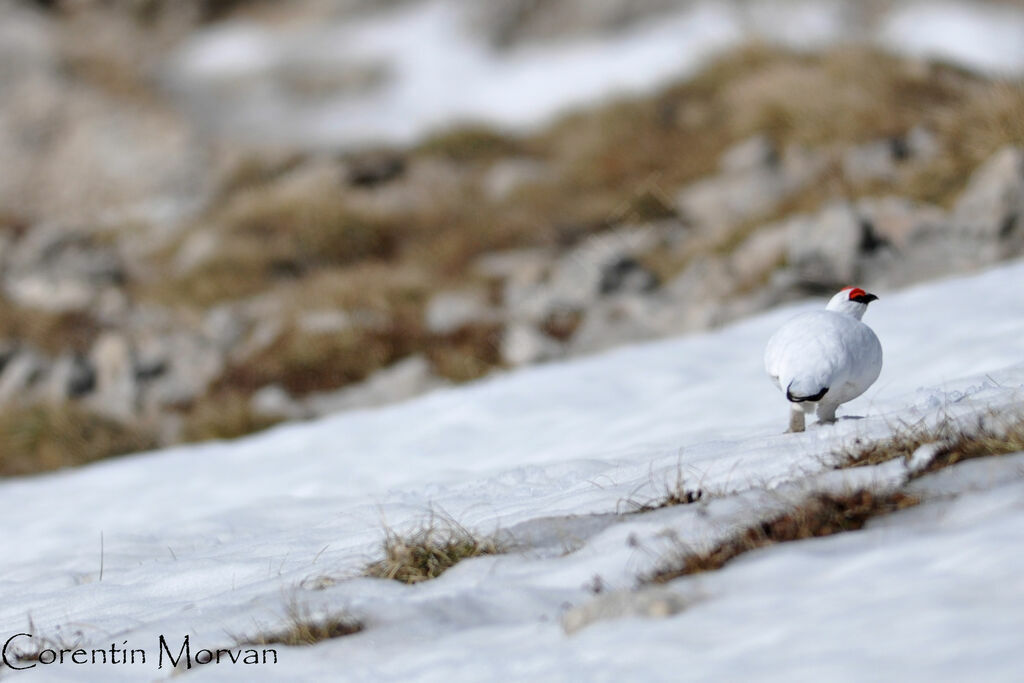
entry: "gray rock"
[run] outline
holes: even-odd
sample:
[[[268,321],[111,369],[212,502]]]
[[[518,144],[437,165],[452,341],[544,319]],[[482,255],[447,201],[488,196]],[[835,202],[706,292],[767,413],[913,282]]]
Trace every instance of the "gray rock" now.
[[[832,204],[814,216],[799,216],[787,221],[789,238],[788,265],[797,273],[799,280],[812,289],[829,290],[849,285],[857,281],[859,273],[858,266],[861,252],[871,246],[870,226],[861,218],[850,204],[841,202]]]
[[[870,142],[866,144],[851,147],[845,151],[842,157],[842,165],[845,178],[852,183],[857,184],[871,181],[890,182],[896,180],[905,167],[911,164],[929,161],[939,152],[939,145],[934,135],[922,127],[916,126],[905,135]]]
[[[123,421],[129,421],[137,414],[139,406],[139,388],[136,378],[135,351],[128,339],[123,335],[113,332],[106,332],[99,337],[90,352],[88,360],[95,372],[95,391],[88,396],[89,403],[96,412]]]
[[[788,225],[784,224],[772,224],[760,228],[733,250],[729,257],[729,270],[733,275],[735,288],[741,291],[753,289],[767,282],[772,272],[779,268],[785,263],[789,249]]]
[[[0,404],[26,399],[31,390],[44,375],[46,371],[46,363],[44,358],[38,353],[30,349],[22,349],[13,355],[4,366],[3,371],[0,375]]]
[[[424,356],[414,355],[397,362],[391,366],[377,371],[362,383],[333,392],[326,392],[309,396],[303,402],[304,409],[313,415],[325,415],[344,410],[377,406],[404,400],[446,384],[434,374],[429,361]]]
[[[223,352],[227,353],[237,345],[246,333],[248,326],[242,314],[231,305],[221,305],[211,309],[204,315],[202,327],[203,334]]]
[[[321,309],[302,313],[299,317],[297,323],[298,328],[304,333],[311,334],[337,334],[353,328],[356,324],[354,317],[345,311],[337,309]]]
[[[450,334],[467,325],[478,323],[491,323],[497,320],[496,313],[488,303],[486,293],[478,290],[462,290],[458,291],[441,292],[433,296],[428,303],[425,313],[426,326],[431,333],[441,335]]]
[[[64,353],[53,364],[40,389],[43,400],[55,404],[59,404],[71,399],[79,398],[93,391],[96,385],[96,378],[95,371],[84,357],[78,354]]]
[[[549,250],[538,248],[527,248],[488,253],[481,256],[474,262],[473,267],[474,272],[484,278],[493,280],[508,281],[527,286],[536,284],[545,278],[555,255]]]
[[[1024,148],[1008,146],[999,151],[974,172],[954,208],[952,220],[959,236],[969,242],[976,263],[988,263],[1020,254],[1024,248]]]
[[[55,223],[37,226],[15,245],[10,257],[11,266],[5,279],[5,290],[14,301],[26,307],[59,312],[83,310],[91,305],[103,289],[111,285],[120,285],[126,276],[120,257],[114,246],[97,243],[88,233]]]
[[[200,229],[188,236],[175,254],[173,262],[173,267],[178,277],[186,275],[205,263],[215,256],[220,246],[220,240],[218,235],[215,231],[208,229]]]
[[[934,206],[918,203],[900,197],[865,198],[857,202],[856,210],[865,222],[871,226],[874,235],[888,247],[861,254],[859,271],[863,281],[877,287],[895,288],[932,278],[944,276],[962,269],[962,245],[954,239],[952,224],[945,212]]]
[[[144,400],[147,411],[151,413],[163,408],[180,406],[189,403],[205,393],[211,383],[221,375],[225,366],[224,354],[213,343],[197,335],[181,332],[162,335],[156,339],[156,347],[147,353],[147,365],[155,371],[139,375],[144,366],[137,366],[137,379],[144,384]]]
[[[543,320],[555,310],[587,308],[602,296],[627,289],[650,289],[658,283],[634,258],[639,255],[651,251],[661,243],[663,237],[651,226],[620,227],[610,232],[592,236],[557,260],[547,281],[533,290],[525,299],[519,302],[507,302],[514,315],[534,320]]]
[[[858,184],[870,181],[893,181],[897,177],[899,160],[896,155],[900,148],[895,140],[880,140],[847,149],[842,158],[842,165],[844,177],[851,183]]]
[[[906,152],[909,156],[911,160],[918,162],[926,162],[935,158],[941,151],[940,145],[938,140],[934,133],[921,126],[914,126],[905,137]]]
[[[687,187],[678,195],[677,204],[682,217],[696,225],[707,228],[727,228],[772,211],[788,197],[811,183],[823,173],[827,165],[825,155],[794,146],[787,148],[779,160],[765,150],[765,142],[760,138],[754,138],[727,152],[722,161],[723,170],[720,174],[697,182]]]
[[[551,171],[545,164],[531,159],[507,159],[497,161],[487,170],[482,179],[482,189],[489,200],[496,202],[508,199],[518,189],[527,185],[542,183],[551,178]]]
[[[775,166],[779,160],[779,154],[777,148],[767,135],[756,135],[734,145],[724,152],[719,162],[720,168],[724,173],[736,173]]]
[[[626,292],[648,292],[657,288],[660,284],[657,276],[641,264],[638,260],[631,256],[623,256],[605,264],[602,268],[599,288],[600,294],[605,295]]]
[[[4,289],[8,297],[22,307],[53,312],[62,312],[83,311],[90,307],[98,294],[98,289],[89,285],[86,281],[58,276],[52,273],[25,273],[18,275],[11,275],[6,279]]]
[[[948,218],[943,210],[936,206],[917,202],[897,196],[888,196],[879,198],[865,198],[856,203],[856,211],[862,218],[870,223],[876,236],[901,250],[910,249],[931,237],[948,236],[951,231],[951,226]]]
[[[511,366],[518,366],[530,364],[558,357],[564,353],[562,344],[544,334],[530,323],[522,322],[516,322],[507,326],[502,337],[500,352],[503,362]]]
[[[567,634],[572,634],[588,626],[601,621],[628,618],[665,618],[684,611],[696,601],[666,588],[656,587],[633,591],[627,590],[611,592],[599,595],[590,601],[567,611],[563,618],[562,624]]]
[[[506,0],[502,2],[465,2],[470,26],[494,47],[510,47],[521,43],[548,40],[564,40],[583,37],[597,37],[622,30],[636,23],[680,6],[682,0],[548,0],[540,3],[536,0]]]
[[[567,343],[566,352],[570,355],[589,353],[632,342],[664,336],[686,329],[688,312],[687,304],[675,301],[660,293],[646,294],[640,292],[616,296],[599,301],[588,309],[573,336]]]
[[[307,418],[311,416],[310,411],[299,402],[292,398],[288,392],[279,385],[275,384],[261,388],[250,397],[250,410],[255,416],[265,418],[290,420]]]
[[[8,339],[0,339],[0,371],[1,373],[7,364],[16,354],[20,348],[17,341]]]

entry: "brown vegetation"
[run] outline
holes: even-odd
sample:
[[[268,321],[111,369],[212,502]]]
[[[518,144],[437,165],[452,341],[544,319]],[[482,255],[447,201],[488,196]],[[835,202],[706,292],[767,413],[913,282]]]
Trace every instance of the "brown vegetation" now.
[[[390,579],[409,584],[417,583],[436,578],[462,560],[478,556],[499,554],[509,551],[509,541],[496,535],[480,535],[466,528],[448,517],[432,515],[422,527],[406,535],[400,535],[391,529],[386,529],[383,545],[384,558],[369,565],[364,572],[367,576]]]
[[[909,460],[917,449],[927,444],[935,444],[936,448],[928,465],[920,470],[914,472],[912,476],[921,476],[969,459],[1010,454],[1024,451],[1024,419],[1015,414],[984,413],[968,424],[947,418],[932,426],[923,423],[899,425],[890,436],[882,440],[865,442],[858,440],[843,452],[838,454],[839,468],[846,468],[873,465],[896,459]]]
[[[297,601],[292,601],[288,606],[286,612],[287,622],[285,626],[279,629],[262,629],[254,635],[236,638],[238,646],[262,646],[278,644],[289,646],[308,646],[326,640],[352,635],[363,630],[364,626],[361,620],[345,612],[336,612],[323,617],[314,617],[309,607],[301,607]]]
[[[865,489],[843,494],[818,493],[781,516],[746,528],[721,544],[702,552],[686,552],[665,562],[664,566],[645,579],[649,582],[662,583],[687,575],[719,569],[732,559],[747,552],[780,543],[830,535],[861,529],[870,518],[903,509],[918,504],[919,499],[901,492],[880,496]]]
[[[22,475],[80,465],[110,456],[146,450],[156,446],[156,439],[143,428],[128,427],[112,420],[96,415],[74,404],[57,407],[44,405],[15,408],[8,405],[0,415],[0,476]]]

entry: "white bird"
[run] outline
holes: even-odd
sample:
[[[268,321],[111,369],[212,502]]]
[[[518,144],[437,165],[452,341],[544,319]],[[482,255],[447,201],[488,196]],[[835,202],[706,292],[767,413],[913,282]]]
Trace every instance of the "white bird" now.
[[[869,303],[879,298],[859,288],[847,287],[832,297],[824,310],[799,314],[785,323],[769,340],[764,357],[765,369],[791,404],[789,432],[799,432],[805,429],[805,414],[816,410],[819,423],[834,423],[837,406],[859,396],[871,386],[880,374],[883,355],[881,345],[873,330],[861,321]]]

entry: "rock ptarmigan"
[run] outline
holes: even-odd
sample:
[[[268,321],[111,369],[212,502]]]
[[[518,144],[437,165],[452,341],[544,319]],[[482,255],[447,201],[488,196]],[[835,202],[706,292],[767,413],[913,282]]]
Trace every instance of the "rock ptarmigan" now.
[[[824,310],[799,314],[785,323],[769,340],[764,357],[767,372],[791,404],[789,432],[799,432],[805,429],[805,414],[816,410],[819,422],[834,423],[837,406],[861,395],[878,378],[882,365],[882,349],[876,334],[861,320],[870,302],[879,298],[859,288],[847,287],[832,297]]]

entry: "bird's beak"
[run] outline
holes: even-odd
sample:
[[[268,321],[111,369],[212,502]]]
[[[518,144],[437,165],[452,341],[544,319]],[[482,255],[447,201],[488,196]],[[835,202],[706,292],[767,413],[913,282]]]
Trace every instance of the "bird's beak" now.
[[[878,299],[876,295],[868,293],[861,296],[856,297],[854,300],[858,302],[858,303],[867,304]]]

